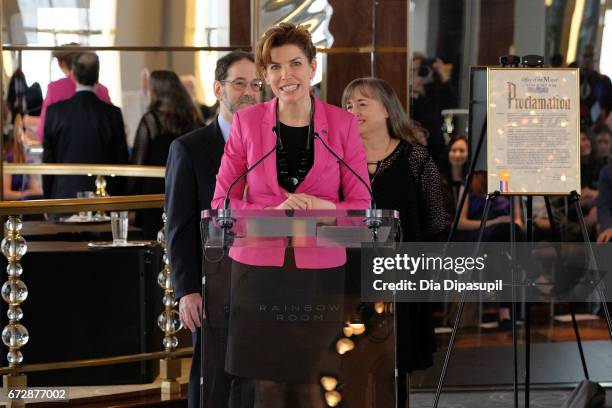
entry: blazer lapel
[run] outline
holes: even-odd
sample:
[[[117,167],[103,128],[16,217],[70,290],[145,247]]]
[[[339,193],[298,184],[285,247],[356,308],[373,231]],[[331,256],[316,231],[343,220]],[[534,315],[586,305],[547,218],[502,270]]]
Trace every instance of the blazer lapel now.
[[[315,140],[313,135],[312,143],[314,143],[314,157],[313,166],[296,190],[297,193],[303,192],[307,192],[310,187],[321,180],[324,170],[329,163],[329,159],[332,158],[320,141]],[[315,104],[314,125],[314,132],[329,145],[328,132],[329,132],[328,127],[327,117],[324,104],[315,97],[313,99]]]
[[[276,108],[277,98],[275,98],[265,103],[266,109],[261,124],[260,132],[261,148],[260,155],[254,160],[257,160],[268,152],[273,149],[276,143],[276,135],[273,131],[273,129],[276,125]],[[278,184],[276,152],[275,151],[264,160],[263,164],[266,176],[266,181],[268,185],[276,195],[281,195],[281,188]]]

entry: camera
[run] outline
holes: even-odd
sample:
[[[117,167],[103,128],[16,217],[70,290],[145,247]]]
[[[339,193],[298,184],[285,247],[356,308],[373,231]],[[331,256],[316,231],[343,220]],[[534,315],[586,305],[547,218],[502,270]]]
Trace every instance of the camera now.
[[[417,75],[421,77],[426,77],[430,75],[430,74],[433,70],[433,65],[436,61],[435,59],[431,58],[425,58],[421,60],[421,64],[418,70]]]

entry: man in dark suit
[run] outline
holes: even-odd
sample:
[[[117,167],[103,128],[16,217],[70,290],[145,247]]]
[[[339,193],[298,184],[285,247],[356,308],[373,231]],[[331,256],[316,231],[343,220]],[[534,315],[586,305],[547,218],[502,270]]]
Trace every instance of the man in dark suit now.
[[[232,377],[225,373],[225,352],[227,340],[227,307],[229,300],[229,274],[219,273],[229,264],[225,262],[218,263],[202,262],[202,251],[200,229],[201,211],[209,208],[215,188],[216,178],[225,144],[229,136],[233,113],[244,107],[260,102],[262,82],[256,78],[256,70],[252,54],[240,51],[235,51],[218,60],[216,67],[214,89],[219,105],[219,114],[209,125],[180,137],[171,144],[166,169],[166,186],[167,244],[175,296],[179,301],[179,311],[182,323],[192,332],[194,349],[189,386],[189,408],[198,407],[200,391],[200,324],[202,320],[203,301],[201,295],[202,267],[206,268],[206,306],[204,320],[204,407],[228,407]]]
[[[43,154],[43,163],[49,163],[124,164],[128,162],[128,152],[121,110],[117,107],[102,101],[94,94],[99,75],[99,61],[96,53],[84,52],[73,60],[73,73],[77,86],[76,94],[69,99],[48,106],[44,125]],[[74,198],[79,191],[94,190],[94,179],[87,176],[43,176],[43,187],[45,198]],[[122,194],[122,190],[120,177],[113,180],[109,180],[107,190],[112,195]]]

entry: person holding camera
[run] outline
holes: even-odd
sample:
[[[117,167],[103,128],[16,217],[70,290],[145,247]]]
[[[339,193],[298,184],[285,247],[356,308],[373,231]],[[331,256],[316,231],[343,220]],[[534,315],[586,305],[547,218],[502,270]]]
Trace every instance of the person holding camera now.
[[[444,69],[443,62],[438,58],[426,58],[423,54],[415,53],[413,57],[413,82],[411,96],[412,118],[428,131],[429,136],[427,141],[429,153],[439,167],[445,161],[445,142],[442,132],[442,122],[441,111],[456,106],[456,98],[449,81],[450,77]]]

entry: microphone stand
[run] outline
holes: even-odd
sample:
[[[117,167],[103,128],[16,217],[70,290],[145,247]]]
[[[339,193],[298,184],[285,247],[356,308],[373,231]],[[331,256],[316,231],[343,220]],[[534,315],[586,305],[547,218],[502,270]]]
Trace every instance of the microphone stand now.
[[[365,186],[370,196],[370,207],[366,211],[366,215],[365,222],[368,228],[372,229],[374,241],[377,241],[378,235],[377,236],[378,229],[382,224],[382,210],[377,209],[374,197],[373,192],[367,182],[360,176],[334,151],[327,144],[319,135],[316,131],[314,134],[314,139],[320,141],[327,151],[336,159]]]
[[[277,131],[277,127],[275,125],[272,129],[276,136],[276,142],[273,148],[258,160],[242,174],[236,178],[228,188],[224,202],[224,205],[222,209],[217,210],[217,220],[222,230],[222,236],[224,249],[226,249],[224,233],[229,231],[233,227],[235,220],[233,217],[232,211],[230,208],[230,195],[232,190],[237,183],[244,178],[264,160],[277,150],[280,142],[280,138]]]

